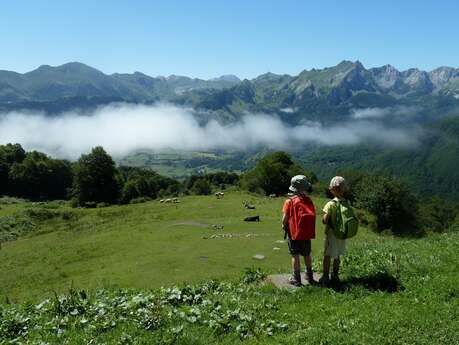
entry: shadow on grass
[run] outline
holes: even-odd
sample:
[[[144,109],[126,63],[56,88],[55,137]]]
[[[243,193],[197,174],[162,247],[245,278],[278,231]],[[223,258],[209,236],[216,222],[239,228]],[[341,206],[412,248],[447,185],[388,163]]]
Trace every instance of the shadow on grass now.
[[[393,276],[387,273],[379,273],[364,277],[351,277],[342,281],[338,283],[331,283],[329,287],[338,292],[345,292],[353,288],[358,287],[362,287],[368,290],[373,291],[378,291],[390,293],[396,293],[404,290],[404,288],[399,280]]]

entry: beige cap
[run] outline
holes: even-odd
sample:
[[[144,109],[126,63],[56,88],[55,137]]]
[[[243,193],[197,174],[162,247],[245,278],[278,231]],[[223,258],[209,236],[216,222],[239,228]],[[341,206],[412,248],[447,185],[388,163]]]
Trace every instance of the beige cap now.
[[[345,179],[341,176],[336,176],[331,179],[329,186],[330,189],[335,188],[339,188],[340,190],[344,190],[347,188],[347,184]]]

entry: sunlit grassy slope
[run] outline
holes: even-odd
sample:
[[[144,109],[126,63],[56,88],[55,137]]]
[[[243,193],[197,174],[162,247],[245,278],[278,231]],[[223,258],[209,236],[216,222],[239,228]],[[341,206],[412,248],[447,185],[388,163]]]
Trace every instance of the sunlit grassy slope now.
[[[105,343],[110,344],[230,344],[242,342],[246,344],[457,344],[459,337],[459,257],[457,253],[459,233],[436,234],[420,239],[406,239],[375,235],[364,228],[350,243],[342,267],[343,284],[337,288],[304,287],[294,293],[268,286],[240,282],[241,273],[246,266],[258,266],[271,273],[289,271],[289,258],[285,243],[277,243],[283,238],[279,227],[280,209],[284,200],[253,196],[240,192],[229,192],[221,201],[212,196],[193,196],[181,198],[181,204],[162,204],[157,201],[142,204],[90,209],[72,209],[60,203],[1,205],[0,217],[29,214],[35,224],[33,232],[15,241],[3,243],[0,253],[0,344],[12,342],[62,344]],[[321,257],[323,243],[323,227],[317,224],[318,239],[313,242],[314,256]],[[244,223],[242,217],[259,214],[261,223]],[[246,200],[258,207],[253,211],[245,210],[241,204]],[[255,254],[265,254],[265,260],[256,261],[251,258]],[[162,290],[155,288],[176,284],[182,287]],[[21,303],[12,306],[5,302],[21,302],[31,300],[36,304]],[[313,198],[317,206],[322,206],[326,199]],[[224,230],[212,230],[212,224],[223,225]],[[53,291],[68,294],[55,299]],[[195,287],[184,284],[195,283]]]
[[[156,201],[140,204],[92,209],[72,209],[64,205],[56,205],[52,212],[71,212],[73,216],[71,220],[64,220],[60,217],[43,221],[35,221],[38,230],[33,234],[11,242],[4,243],[0,252],[0,283],[1,295],[16,300],[47,295],[65,290],[72,285],[76,287],[91,288],[103,286],[140,287],[144,288],[164,286],[181,282],[197,282],[212,278],[230,279],[238,276],[245,267],[257,265],[271,272],[280,272],[289,270],[289,258],[285,243],[277,243],[284,237],[280,227],[280,221],[283,198],[256,197],[240,192],[229,192],[220,201],[213,196],[191,196],[180,198],[180,204],[166,204]],[[2,206],[0,215],[11,215],[27,209],[41,209],[51,206],[26,204]],[[313,244],[314,254],[320,254],[323,244],[323,228],[317,221],[317,238]],[[261,222],[249,223],[242,220],[249,215],[260,215]],[[243,201],[248,201],[256,206],[255,210],[246,210],[243,206]],[[265,260],[256,261],[251,257],[257,253],[266,256]],[[325,203],[325,199],[316,198],[315,203],[319,208]],[[211,225],[224,225],[223,230],[214,230]]]

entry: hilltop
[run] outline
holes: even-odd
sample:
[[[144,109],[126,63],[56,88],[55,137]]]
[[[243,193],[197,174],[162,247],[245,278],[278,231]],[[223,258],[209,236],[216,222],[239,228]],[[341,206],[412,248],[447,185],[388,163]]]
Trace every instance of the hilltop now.
[[[349,242],[348,253],[343,261],[343,285],[330,288],[307,287],[291,292],[259,284],[265,273],[288,272],[289,259],[279,226],[279,215],[283,199],[262,197],[240,192],[229,192],[219,201],[213,196],[190,196],[181,198],[181,204],[165,204],[155,201],[139,204],[89,209],[73,209],[63,202],[39,203],[20,202],[1,206],[1,217],[15,217],[31,230],[15,241],[4,243],[0,252],[0,292],[0,344],[12,341],[58,343],[113,343],[204,344],[213,343],[230,344],[241,341],[248,344],[303,344],[306,338],[310,343],[394,344],[454,344],[458,336],[458,259],[456,251],[459,240],[456,232],[429,235],[422,239],[397,238],[388,235],[380,236],[362,227],[358,236]],[[323,227],[318,223],[318,238],[313,241],[315,268],[319,271],[323,240]],[[261,214],[261,223],[245,224],[241,218],[250,212]],[[243,210],[242,200],[248,200],[258,208],[254,211]],[[251,258],[255,254],[265,254],[265,260],[256,261]],[[318,208],[326,199],[313,197]],[[224,225],[222,230],[213,229],[212,224]]]

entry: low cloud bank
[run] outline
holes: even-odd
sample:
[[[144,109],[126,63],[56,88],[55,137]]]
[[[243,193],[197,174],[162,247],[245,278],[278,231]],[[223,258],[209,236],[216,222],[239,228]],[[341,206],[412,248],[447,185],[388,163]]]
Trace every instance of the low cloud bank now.
[[[317,123],[313,123],[292,127],[285,124],[276,117],[265,115],[246,115],[237,123],[230,125],[223,125],[213,120],[201,127],[193,115],[192,110],[165,104],[152,106],[119,104],[102,107],[90,115],[83,115],[75,113],[65,113],[55,117],[48,117],[42,114],[29,114],[14,112],[0,115],[0,144],[12,142],[22,144],[25,149],[45,152],[55,157],[75,159],[95,146],[101,145],[112,155],[120,157],[139,149],[161,150],[165,149],[190,150],[235,149],[244,150],[264,146],[277,149],[291,149],[298,145],[312,142],[325,145],[348,145],[371,141],[393,146],[408,146],[417,144],[417,136],[397,128],[389,128],[376,121],[355,119],[329,127],[325,127]]]

